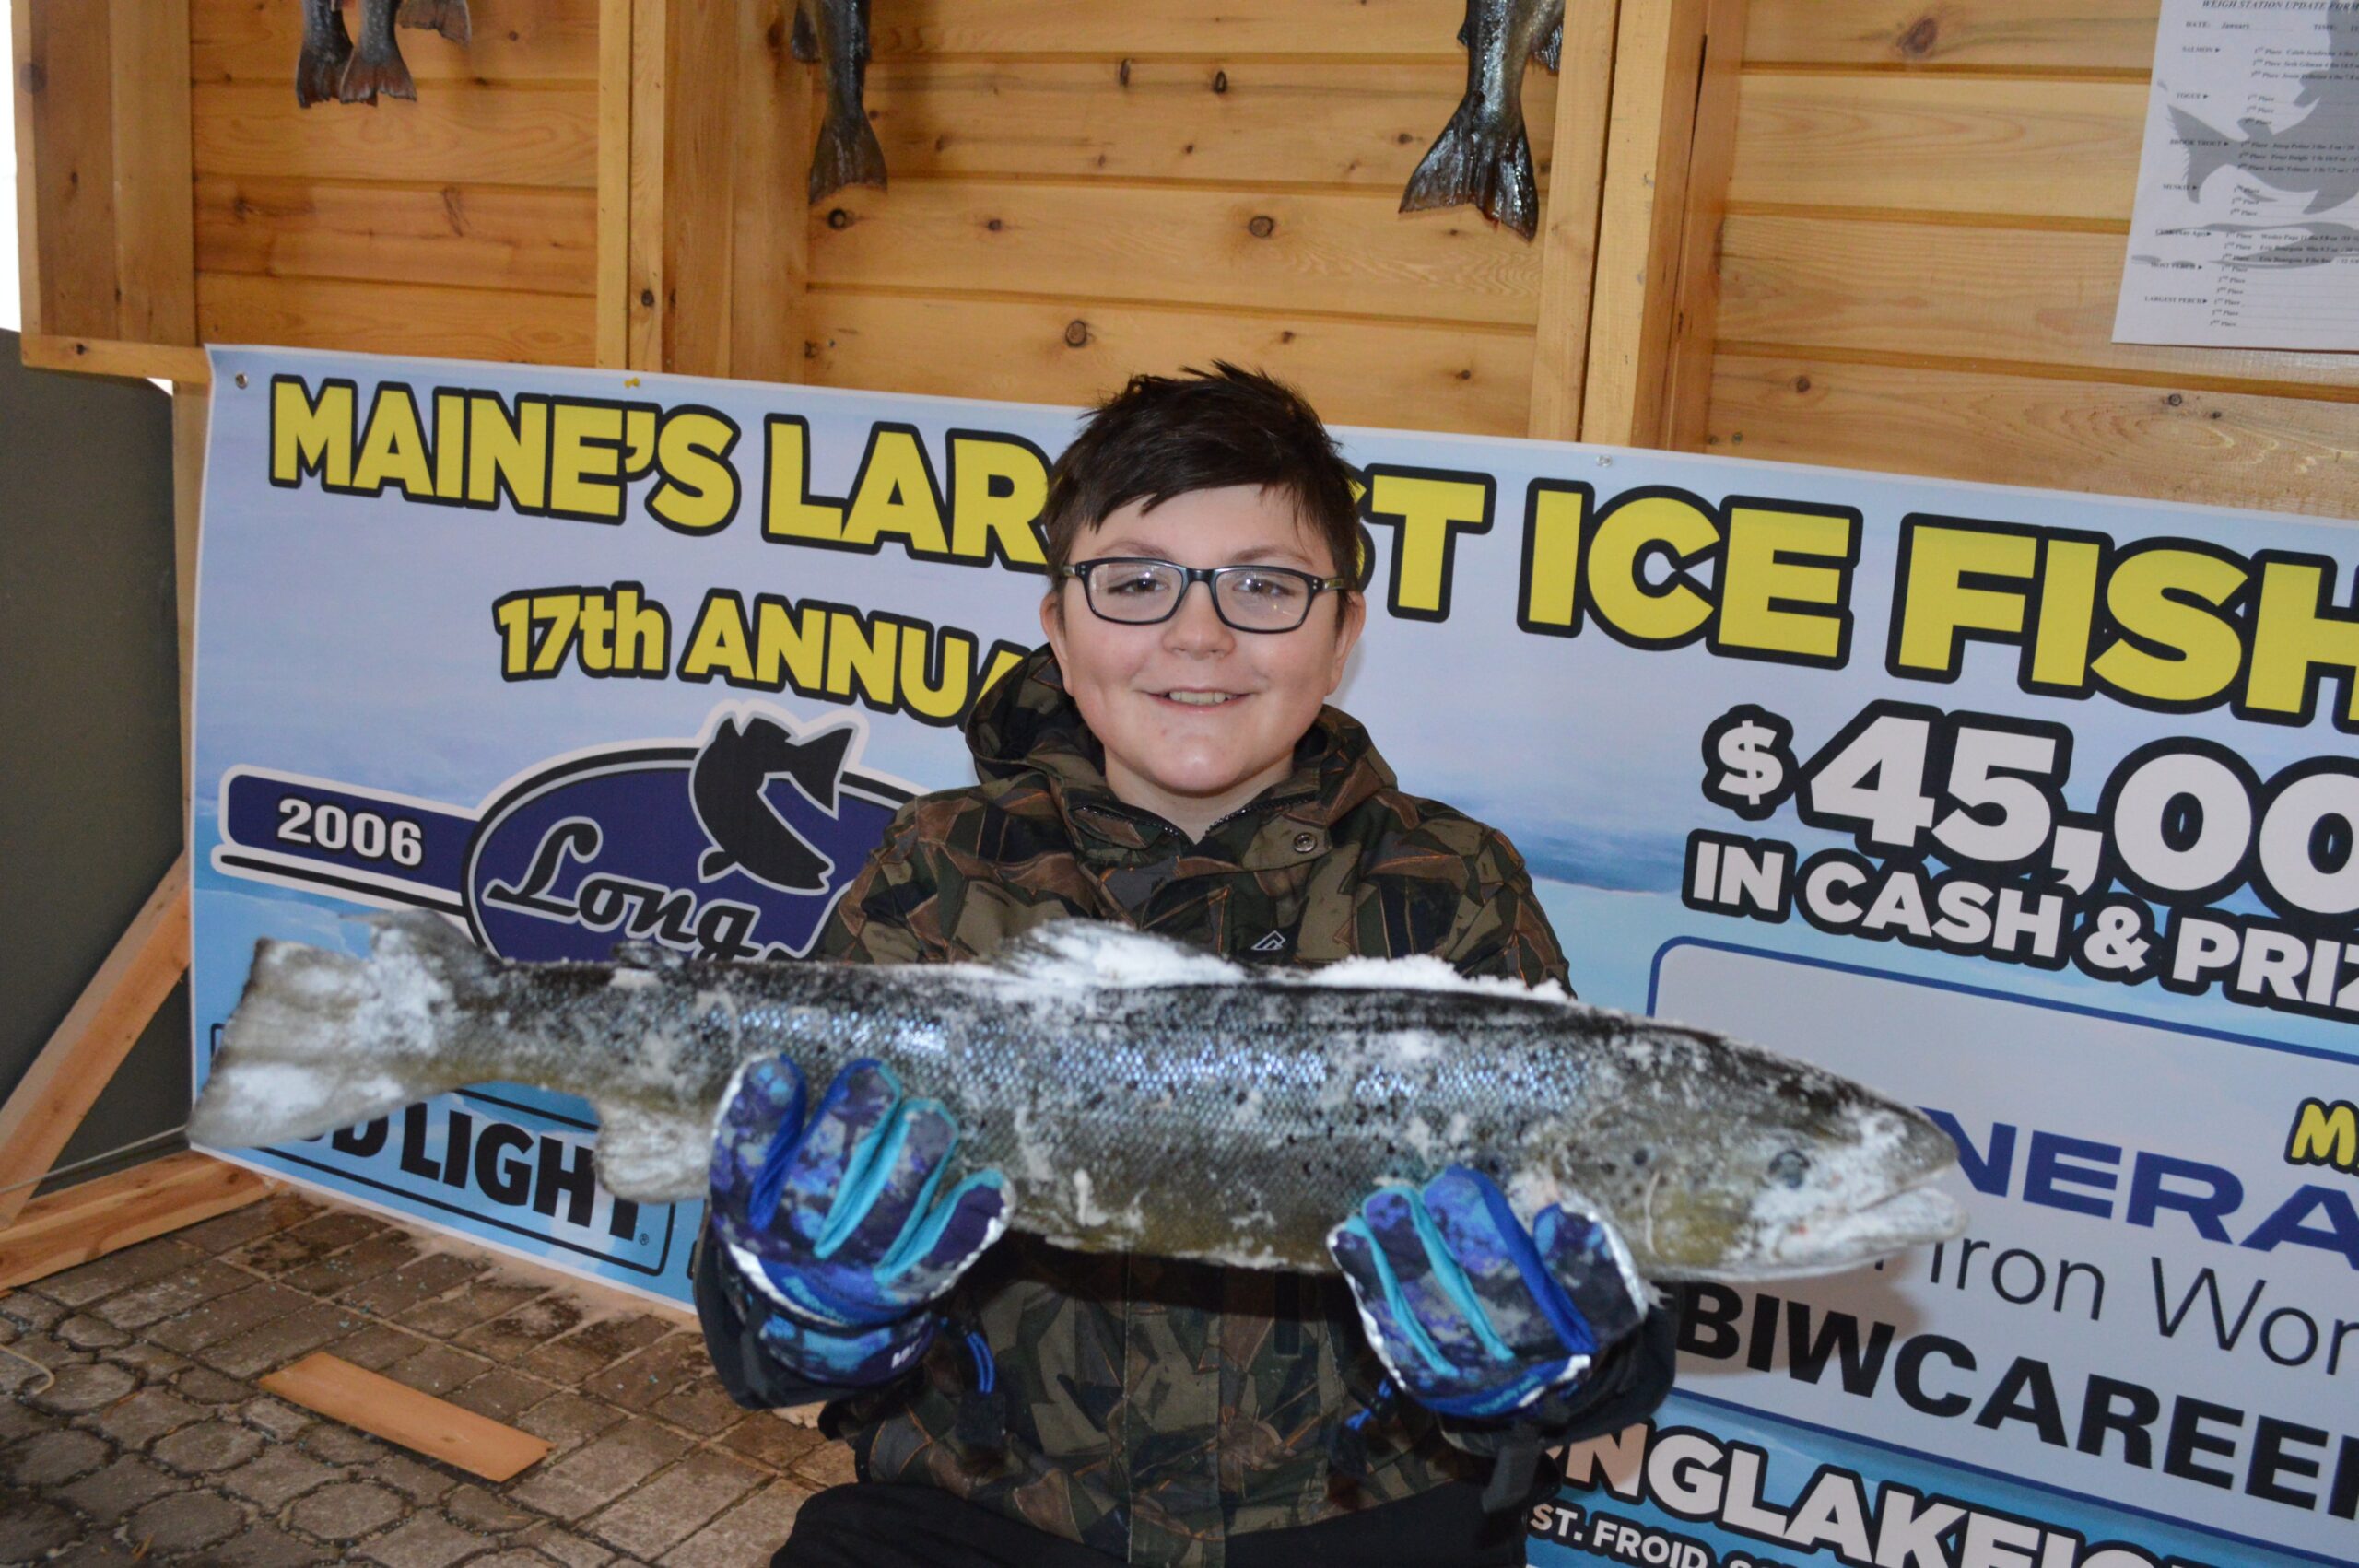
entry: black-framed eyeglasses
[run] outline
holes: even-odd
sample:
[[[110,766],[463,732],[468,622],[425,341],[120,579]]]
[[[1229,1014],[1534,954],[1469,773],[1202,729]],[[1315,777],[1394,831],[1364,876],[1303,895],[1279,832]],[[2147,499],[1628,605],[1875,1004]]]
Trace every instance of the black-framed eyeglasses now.
[[[1283,633],[1302,626],[1318,593],[1352,588],[1350,578],[1323,577],[1293,568],[1248,564],[1200,569],[1154,558],[1109,557],[1068,564],[1055,575],[1080,580],[1089,609],[1100,618],[1120,624],[1143,625],[1160,623],[1173,617],[1192,583],[1206,582],[1219,620],[1235,630],[1252,633]]]

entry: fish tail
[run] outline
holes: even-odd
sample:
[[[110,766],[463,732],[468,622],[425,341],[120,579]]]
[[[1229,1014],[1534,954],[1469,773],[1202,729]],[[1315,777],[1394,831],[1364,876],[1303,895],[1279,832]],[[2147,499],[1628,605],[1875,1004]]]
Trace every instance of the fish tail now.
[[[260,941],[241,1000],[227,1024],[205,1086],[190,1116],[191,1141],[219,1147],[259,1146],[309,1138],[370,1119],[472,1081],[444,1045],[453,1018],[479,1009],[502,985],[497,965],[438,916],[415,911],[382,921],[368,960],[290,942]]]
[[[334,99],[353,48],[340,11],[330,11],[323,21],[309,18],[296,74],[296,88],[299,107]]]
[[[414,79],[398,49],[389,39],[381,45],[366,31],[344,73],[336,94],[342,101],[373,103],[379,95],[416,100]]]
[[[1520,117],[1511,122],[1485,119],[1475,96],[1467,96],[1409,180],[1399,210],[1418,211],[1471,204],[1528,240],[1535,234],[1537,219],[1536,181],[1526,134]]]
[[[814,149],[808,180],[808,200],[815,203],[848,184],[863,184],[883,187],[887,184],[884,155],[878,139],[865,117],[856,110],[829,115],[821,125]]]
[[[403,0],[396,18],[399,25],[414,29],[434,30],[453,43],[466,44],[471,39],[471,21],[467,0]]]
[[[2176,137],[2185,148],[2189,162],[2187,183],[2190,198],[2198,195],[2212,173],[2234,162],[2235,147],[2231,139],[2197,117],[2174,106],[2168,109]]]

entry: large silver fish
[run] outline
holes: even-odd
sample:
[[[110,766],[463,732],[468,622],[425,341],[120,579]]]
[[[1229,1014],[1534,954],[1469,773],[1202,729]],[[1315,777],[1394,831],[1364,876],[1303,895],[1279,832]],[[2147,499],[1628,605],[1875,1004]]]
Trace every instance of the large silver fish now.
[[[1015,1195],[1013,1224],[1060,1245],[1310,1271],[1331,1269],[1323,1237],[1383,1177],[1422,1181],[1453,1162],[1485,1170],[1526,1210],[1574,1199],[1610,1219],[1650,1279],[1748,1279],[1830,1270],[1957,1233],[1962,1211],[1931,1183],[1954,1163],[1954,1145],[1924,1116],[1842,1078],[1718,1036],[1586,1006],[1553,989],[1461,979],[1438,960],[1355,961],[1310,972],[1251,971],[1156,938],[1085,921],[1056,922],[1011,943],[992,965],[710,964],[630,948],[616,963],[512,964],[487,957],[439,917],[404,914],[381,923],[370,960],[265,940],[190,1124],[192,1140],[220,1147],[313,1137],[473,1082],[519,1082],[583,1095],[600,1114],[599,1171],[614,1192],[647,1201],[704,1195],[714,1112],[741,1061],[783,1051],[818,1085],[849,1059],[875,1058],[948,1106],[963,1129],[962,1157],[1003,1170]]]
[[[1458,40],[1467,51],[1468,87],[1450,120],[1408,181],[1399,210],[1405,212],[1471,204],[1529,240],[1536,232],[1539,207],[1534,170],[1520,102],[1526,63],[1536,58],[1552,72],[1558,69],[1566,0],[1469,0]]]

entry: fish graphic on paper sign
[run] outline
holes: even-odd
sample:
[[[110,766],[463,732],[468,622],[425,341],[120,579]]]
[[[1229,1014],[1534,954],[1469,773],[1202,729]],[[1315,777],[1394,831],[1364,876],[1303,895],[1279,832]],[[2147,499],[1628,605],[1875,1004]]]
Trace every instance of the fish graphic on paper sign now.
[[[2239,121],[2240,135],[2231,135],[2176,105],[2167,109],[2174,135],[2188,153],[2188,196],[2194,201],[2215,171],[2230,169],[2259,184],[2309,199],[2306,213],[2317,214],[2359,198],[2359,0],[2328,5],[2319,22],[2327,41],[2327,64],[2303,76],[2294,104],[2309,111],[2279,130],[2256,118]]]
[[[303,0],[303,40],[297,68],[296,88],[299,107],[334,99],[346,103],[374,103],[380,94],[414,100],[415,84],[394,36],[394,25],[435,31],[456,43],[466,44],[471,39],[471,18],[467,0],[362,0],[360,35],[357,47],[345,25],[340,0]]]
[[[775,719],[757,714],[723,714],[700,748],[690,770],[689,790],[697,818],[711,845],[698,861],[699,879],[710,882],[738,870],[783,891],[815,893],[825,890],[835,861],[795,830],[767,796],[771,780],[784,778],[815,806],[831,815],[836,813],[838,786],[857,729],[843,723],[799,737]]]
[[[1408,212],[1470,204],[1529,240],[1536,234],[1539,203],[1521,99],[1526,63],[1535,58],[1552,72],[1559,67],[1566,0],[1469,0],[1458,39],[1467,52],[1468,86],[1451,118],[1408,181],[1399,210]]]
[[[1438,959],[1356,960],[1308,971],[1253,970],[1129,928],[1070,919],[1035,929],[984,963],[865,965],[819,962],[706,962],[652,946],[623,946],[611,963],[516,964],[489,957],[440,917],[414,910],[380,922],[370,958],[264,940],[189,1124],[192,1140],[213,1146],[268,1144],[319,1135],[478,1081],[520,1082],[586,1097],[599,1115],[598,1171],[612,1192],[644,1202],[706,1195],[716,1111],[744,1062],[783,1052],[816,1083],[859,1058],[878,1060],[950,1109],[970,1162],[1001,1169],[1015,1198],[1013,1224],[1061,1246],[1307,1271],[1329,1271],[1328,1231],[1381,1180],[1425,1181],[1454,1163],[1479,1168],[1529,1211],[1573,1201],[1610,1221],[1648,1278],[1749,1280],[1826,1271],[1958,1234],[1964,1211],[1932,1183],[1955,1167],[1956,1146],[1926,1115],[1835,1074],[1714,1034],[1583,1005],[1555,988],[1464,978]]]

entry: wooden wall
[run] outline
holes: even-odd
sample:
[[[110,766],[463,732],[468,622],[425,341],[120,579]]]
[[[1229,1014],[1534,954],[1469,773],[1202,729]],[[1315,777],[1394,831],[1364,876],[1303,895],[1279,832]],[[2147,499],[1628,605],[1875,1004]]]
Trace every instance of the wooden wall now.
[[[868,102],[891,170],[891,189],[843,191],[812,213],[804,336],[812,381],[1062,403],[1082,403],[1116,387],[1128,373],[1228,357],[1298,380],[1327,416],[1343,422],[1522,434],[1531,398],[1543,250],[1466,210],[1400,215],[1402,187],[1465,89],[1460,0],[1291,0],[1283,5],[1215,8],[1197,0],[876,0]],[[1530,137],[1546,188],[1556,83],[1535,66],[1526,86]]]
[[[418,100],[298,108],[292,84],[302,29],[299,0],[189,0],[197,324],[201,339],[586,365],[594,359],[599,158],[600,0],[475,0],[475,41],[464,49],[430,33],[402,29],[399,41],[417,84]]]
[[[2109,341],[2137,171],[2156,20],[2157,0],[1752,0],[1719,252],[1717,318],[1708,388],[1696,386],[1672,420],[1672,444],[1740,455],[2359,517],[2359,355],[2120,345]]]

